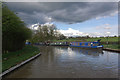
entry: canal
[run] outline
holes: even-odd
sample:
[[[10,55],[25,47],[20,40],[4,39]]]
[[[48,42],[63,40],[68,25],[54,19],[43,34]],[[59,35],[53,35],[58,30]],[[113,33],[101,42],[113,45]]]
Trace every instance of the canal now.
[[[38,46],[42,54],[42,55],[18,69],[14,71],[6,76],[4,77],[7,78],[117,78],[118,76],[118,58],[119,54],[118,53],[105,51],[90,49],[84,49],[71,47],[53,46]]]

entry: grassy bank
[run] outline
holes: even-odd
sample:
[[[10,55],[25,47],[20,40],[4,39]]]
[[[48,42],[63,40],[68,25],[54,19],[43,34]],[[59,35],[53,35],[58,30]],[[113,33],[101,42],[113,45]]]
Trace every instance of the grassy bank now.
[[[21,50],[14,52],[12,52],[6,53],[2,55],[2,61],[3,59],[2,64],[2,71],[4,71],[10,68],[11,67],[16,65],[17,64],[18,64],[23,61],[39,53],[39,49],[38,48],[33,46],[28,45],[26,46]]]
[[[120,45],[114,44],[110,44],[106,45],[108,44],[103,44],[104,48],[116,49],[120,49]]]

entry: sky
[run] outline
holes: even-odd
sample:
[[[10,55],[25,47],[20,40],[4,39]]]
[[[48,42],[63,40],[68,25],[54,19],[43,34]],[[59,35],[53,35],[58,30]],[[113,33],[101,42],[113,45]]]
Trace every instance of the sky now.
[[[17,15],[26,23],[28,27],[32,27],[37,25],[40,24],[44,24],[49,25],[54,24],[58,28],[60,32],[66,36],[87,36],[87,35],[95,37],[106,36],[111,36],[118,35],[118,3],[116,2],[7,2],[8,8],[17,13],[18,13]]]

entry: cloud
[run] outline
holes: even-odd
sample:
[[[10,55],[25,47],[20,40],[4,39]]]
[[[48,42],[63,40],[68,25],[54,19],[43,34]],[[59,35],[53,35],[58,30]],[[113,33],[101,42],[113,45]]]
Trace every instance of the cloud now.
[[[110,32],[106,32],[106,34],[110,34]]]
[[[100,31],[99,29],[97,30],[96,31],[94,27],[91,32],[83,32],[75,29],[69,28],[66,30],[59,30],[60,32],[66,36],[70,37],[71,36],[75,37],[78,36],[87,36],[87,35],[91,37],[95,37],[108,36],[108,35],[111,36],[116,36],[114,35],[118,36],[118,32],[112,28],[116,27],[118,26],[113,26],[115,27],[111,27],[111,30],[106,30],[103,28],[102,27]],[[89,30],[89,29],[88,28],[88,30]],[[97,32],[94,32],[95,31]]]
[[[60,32],[66,36],[78,36],[83,35],[83,32],[78,31],[80,30],[71,29],[73,28],[68,28],[68,30],[59,30]]]
[[[111,27],[104,27],[104,29],[111,29]]]
[[[39,26],[39,23],[35,24],[34,24],[29,27],[30,29],[34,30],[38,30]]]
[[[33,24],[28,27],[33,30],[38,30],[40,25],[42,26],[46,26],[50,27],[55,25],[52,23],[47,23],[43,24],[37,23],[35,24]]]
[[[114,36],[114,35],[118,36],[119,32],[118,29],[119,31],[118,27],[119,29],[118,25],[105,24],[97,26],[96,26],[95,30],[94,28],[92,28],[93,30],[103,34],[100,35],[106,36],[110,35],[108,36]]]
[[[105,36],[105,34],[97,32],[85,33],[87,32],[81,32],[81,31],[70,28],[67,29],[69,30],[59,30],[60,32],[66,36],[71,37],[71,36],[74,37],[81,36],[85,36],[89,35],[91,37],[96,37]]]
[[[8,2],[7,4],[10,9],[16,12],[18,12],[18,16],[20,16],[22,20],[23,20],[28,24],[34,24],[39,22],[39,23],[43,24],[47,22],[54,21],[69,23],[77,23],[86,21],[92,19],[96,19],[101,18],[107,16],[109,16],[117,14],[118,6],[117,2],[71,2],[73,3],[67,2],[18,2],[20,3],[16,2]]]
[[[104,25],[96,26],[96,29],[100,29],[98,30],[103,29],[101,30],[106,29],[107,30],[112,28],[113,27],[109,24],[102,24]]]

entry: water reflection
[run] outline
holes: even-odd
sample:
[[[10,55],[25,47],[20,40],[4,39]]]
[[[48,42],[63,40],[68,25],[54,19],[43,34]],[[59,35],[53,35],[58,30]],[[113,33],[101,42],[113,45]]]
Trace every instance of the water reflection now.
[[[38,46],[42,54],[41,56],[34,60],[22,67],[5,77],[10,78],[116,78],[118,73],[118,56],[119,54],[111,52],[103,51],[99,50],[83,49],[72,47],[65,47],[59,46],[61,47],[53,46]]]
[[[72,48],[71,47],[72,51],[86,55],[92,56],[95,57],[96,55],[96,57],[100,55],[103,55],[105,53],[100,49],[91,49],[87,48],[89,49],[85,48],[87,49],[83,48],[82,49],[80,48],[74,48],[76,47]]]

